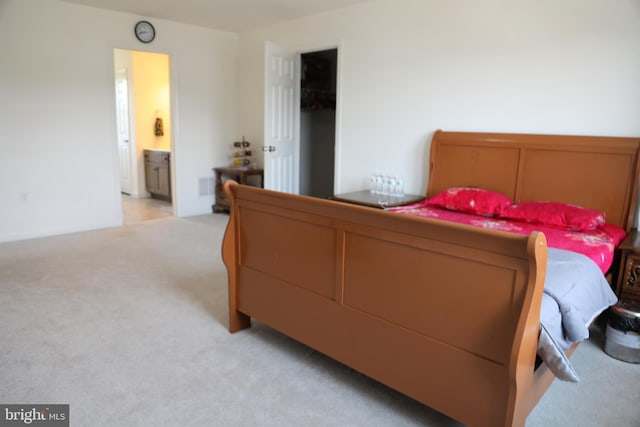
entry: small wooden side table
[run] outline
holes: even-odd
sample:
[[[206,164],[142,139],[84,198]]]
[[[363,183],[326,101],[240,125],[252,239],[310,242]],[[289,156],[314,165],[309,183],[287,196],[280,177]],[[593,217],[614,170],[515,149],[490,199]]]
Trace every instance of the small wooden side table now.
[[[259,176],[260,180],[259,185],[262,189],[264,185],[264,169],[245,167],[216,167],[212,169],[215,173],[215,203],[212,207],[212,212],[217,213],[230,210],[230,204],[227,196],[223,189],[223,177],[226,176],[230,179],[232,179],[241,184],[248,185],[248,176]]]
[[[616,286],[616,294],[619,299],[629,299],[640,300],[640,236],[637,230],[633,229],[621,244],[619,248],[621,252],[620,265],[620,271],[618,275]]]
[[[391,207],[396,207],[419,202],[425,199],[425,196],[408,194],[401,196],[387,196],[379,194],[373,194],[368,190],[359,191],[334,195],[331,199],[333,200],[375,208],[381,209]]]

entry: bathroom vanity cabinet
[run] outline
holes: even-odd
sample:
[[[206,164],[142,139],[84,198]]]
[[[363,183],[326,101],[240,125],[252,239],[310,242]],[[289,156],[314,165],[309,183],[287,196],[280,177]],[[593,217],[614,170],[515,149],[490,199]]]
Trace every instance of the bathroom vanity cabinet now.
[[[170,159],[171,153],[167,151],[157,150],[144,150],[145,174],[145,189],[155,198],[171,201]]]

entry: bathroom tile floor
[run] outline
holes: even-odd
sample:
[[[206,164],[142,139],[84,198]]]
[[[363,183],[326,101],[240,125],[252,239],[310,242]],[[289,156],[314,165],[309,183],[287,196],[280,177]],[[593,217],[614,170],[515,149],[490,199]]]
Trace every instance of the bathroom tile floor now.
[[[173,208],[170,202],[152,198],[136,198],[122,193],[123,221],[124,225],[133,224],[149,220],[157,219],[170,216],[173,216]]]

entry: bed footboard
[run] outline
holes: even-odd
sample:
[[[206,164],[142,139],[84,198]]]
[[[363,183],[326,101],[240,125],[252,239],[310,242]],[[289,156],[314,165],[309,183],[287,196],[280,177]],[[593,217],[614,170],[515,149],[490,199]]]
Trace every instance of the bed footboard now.
[[[230,217],[223,243],[222,251],[229,278],[229,328],[232,333],[249,327],[253,318],[461,422],[476,426],[523,426],[530,410],[540,311],[546,261],[546,242],[542,233],[522,236],[392,213],[343,203],[275,192],[228,182],[224,186],[231,203]]]

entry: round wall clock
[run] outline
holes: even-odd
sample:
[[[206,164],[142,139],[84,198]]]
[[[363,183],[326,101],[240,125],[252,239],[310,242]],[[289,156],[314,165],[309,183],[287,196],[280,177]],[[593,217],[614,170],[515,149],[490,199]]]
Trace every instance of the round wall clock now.
[[[141,42],[145,43],[149,43],[154,40],[155,36],[155,29],[151,23],[147,21],[140,21],[135,24],[134,31],[136,36]]]

